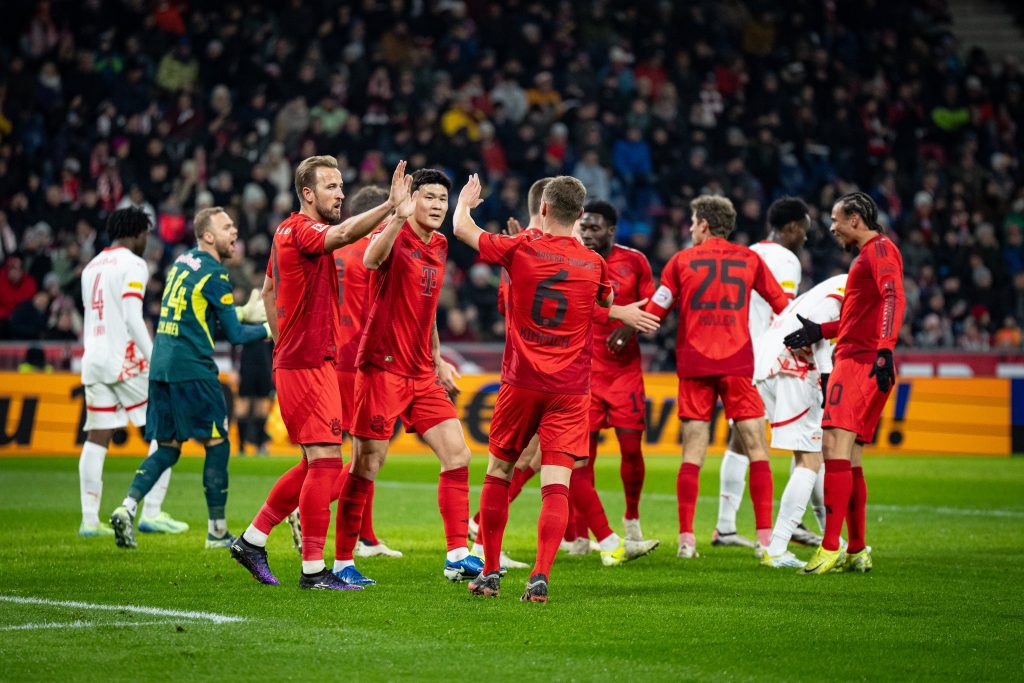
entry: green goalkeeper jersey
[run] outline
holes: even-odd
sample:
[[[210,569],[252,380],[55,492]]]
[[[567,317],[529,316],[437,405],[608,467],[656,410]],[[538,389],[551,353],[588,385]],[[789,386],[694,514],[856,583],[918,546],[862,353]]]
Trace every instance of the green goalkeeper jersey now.
[[[218,369],[213,357],[215,337],[219,330],[231,344],[245,344],[267,338],[267,329],[262,325],[245,325],[240,323],[234,305],[232,288],[226,268],[211,255],[195,247],[178,257],[167,274],[152,354],[149,379],[165,382],[174,382],[217,377]]]

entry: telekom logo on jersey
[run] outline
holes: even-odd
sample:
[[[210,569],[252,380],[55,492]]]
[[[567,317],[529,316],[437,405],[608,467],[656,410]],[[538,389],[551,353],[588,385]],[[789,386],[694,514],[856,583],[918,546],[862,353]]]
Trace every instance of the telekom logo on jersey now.
[[[438,285],[438,269],[435,267],[427,266],[423,266],[421,270],[421,284],[423,288],[422,293],[425,296],[431,296],[434,290]]]

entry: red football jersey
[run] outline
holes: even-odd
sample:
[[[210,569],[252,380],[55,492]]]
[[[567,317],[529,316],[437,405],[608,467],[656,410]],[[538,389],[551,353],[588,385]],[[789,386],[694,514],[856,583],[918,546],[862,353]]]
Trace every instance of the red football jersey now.
[[[356,362],[357,368],[369,364],[405,377],[421,377],[434,375],[431,341],[448,252],[447,238],[439,232],[432,233],[430,241],[425,244],[406,221],[398,233],[389,255],[377,270],[370,272],[370,309],[359,346]],[[371,236],[371,241],[384,229],[382,225]]]
[[[497,304],[497,310],[502,316],[506,316],[507,306],[508,289],[510,280],[507,272],[503,267],[499,282]],[[533,227],[526,227],[523,232],[535,235],[544,234],[539,228]]]
[[[846,286],[846,295],[841,308],[835,358],[854,358],[870,362],[874,360],[878,349],[894,349],[902,325],[906,304],[903,282],[903,264],[901,255],[895,244],[884,236],[878,235],[865,244],[851,267]]]
[[[630,304],[653,295],[655,289],[651,267],[646,257],[640,251],[615,244],[606,260],[612,288],[615,294],[614,303],[621,306]],[[593,343],[593,373],[613,379],[622,369],[638,369],[641,361],[639,342],[635,335],[618,353],[611,353],[606,346],[608,335],[616,328],[622,326],[621,322],[609,320],[609,308],[594,306],[595,325]]]
[[[325,360],[337,357],[337,344],[340,328],[337,303],[338,298],[336,268],[333,255],[324,252],[324,242],[329,225],[315,222],[312,218],[300,213],[293,213],[276,229],[266,275],[273,279],[276,298],[276,317],[278,328],[278,338],[275,345],[273,368],[318,368]]]
[[[584,394],[589,392],[591,368],[594,302],[607,297],[611,290],[604,259],[572,237],[524,232],[512,237],[486,233],[479,238],[481,260],[501,265],[507,270],[511,281],[508,290],[506,343],[503,356],[502,381],[521,388],[560,394]]]
[[[369,307],[369,292],[371,271],[363,264],[363,257],[370,240],[366,237],[336,250],[334,254],[337,271],[339,315],[340,319],[340,334],[338,342],[339,354],[337,365],[339,370],[354,371],[362,332],[365,325]]]
[[[722,238],[712,237],[700,244],[680,251],[669,260],[663,271],[659,288],[645,308],[663,317],[679,301],[679,322],[676,345],[677,372],[680,377],[696,377],[722,375],[753,376],[754,362],[749,326],[750,291],[755,291],[765,299],[776,314],[786,308],[789,300],[759,255],[747,247],[731,243]]]

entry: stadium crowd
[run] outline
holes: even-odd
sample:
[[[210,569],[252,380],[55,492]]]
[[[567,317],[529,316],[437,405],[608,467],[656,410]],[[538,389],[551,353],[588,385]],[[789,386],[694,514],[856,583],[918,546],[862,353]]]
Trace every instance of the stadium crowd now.
[[[240,232],[231,278],[242,291],[259,285],[274,228],[298,206],[291,175],[298,160],[318,153],[338,156],[348,194],[369,183],[386,186],[396,159],[409,159],[409,168],[442,167],[459,182],[478,171],[489,193],[478,214],[482,227],[498,232],[510,216],[526,221],[525,192],[536,177],[568,173],[584,181],[590,198],[611,200],[621,211],[618,240],[646,252],[657,274],[686,238],[689,200],[705,192],[729,196],[739,212],[736,241],[755,242],[764,235],[764,211],[773,198],[787,194],[807,198],[816,229],[802,255],[807,284],[848,269],[849,261],[821,227],[835,198],[856,187],[872,194],[905,258],[908,313],[900,342],[903,347],[1021,350],[1024,313],[1024,190],[1021,168],[1024,72],[1016,62],[993,60],[977,49],[962,57],[941,0],[848,3],[740,1],[690,3],[593,1],[483,3],[477,0],[245,3],[194,0],[57,2],[44,0],[11,8],[0,32],[0,339],[78,339],[81,325],[81,269],[106,242],[105,217],[117,207],[140,206],[153,218],[155,235],[146,254],[153,273],[145,305],[151,323],[158,315],[164,268],[192,239],[191,218],[201,207],[228,206]],[[438,317],[442,341],[501,340],[503,322],[496,309],[497,272],[454,239]],[[664,367],[671,367],[673,328],[662,327]]]

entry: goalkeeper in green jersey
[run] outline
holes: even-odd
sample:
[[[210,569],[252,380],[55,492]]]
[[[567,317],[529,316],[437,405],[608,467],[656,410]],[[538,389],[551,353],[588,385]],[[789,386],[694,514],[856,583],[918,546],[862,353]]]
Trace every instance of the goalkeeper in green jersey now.
[[[118,547],[135,548],[134,520],[138,504],[165,470],[177,463],[183,441],[194,439],[202,443],[206,452],[203,481],[208,510],[207,548],[228,548],[234,539],[227,529],[225,509],[227,496],[229,452],[227,410],[213,355],[215,334],[219,331],[233,344],[247,344],[267,339],[270,335],[265,315],[256,304],[235,310],[231,282],[222,261],[232,255],[238,229],[222,207],[199,210],[193,223],[198,246],[178,257],[167,274],[150,367],[146,438],[158,441],[158,448],[140,464],[124,501],[110,516]],[[246,325],[240,319],[260,322]]]

